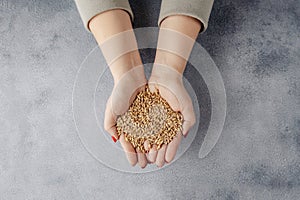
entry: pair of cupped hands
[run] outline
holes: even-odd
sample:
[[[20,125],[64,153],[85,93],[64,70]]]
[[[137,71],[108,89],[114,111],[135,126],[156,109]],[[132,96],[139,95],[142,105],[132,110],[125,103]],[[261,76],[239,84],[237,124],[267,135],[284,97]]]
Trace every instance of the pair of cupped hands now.
[[[100,14],[93,18],[89,23],[89,27],[100,47],[109,66],[114,79],[114,87],[106,105],[104,124],[104,128],[112,137],[115,142],[119,141],[125,152],[129,163],[133,166],[138,163],[143,169],[149,163],[155,163],[158,167],[162,167],[166,163],[171,162],[174,158],[183,136],[187,136],[188,132],[195,122],[195,116],[191,99],[186,90],[183,84],[183,72],[188,58],[193,46],[195,40],[202,26],[199,20],[189,16],[181,15],[174,15],[166,17],[161,21],[156,54],[151,75],[148,81],[145,77],[143,65],[138,51],[138,47],[132,27],[131,19],[126,11],[119,9],[114,9]],[[124,134],[118,135],[116,127],[116,123],[117,117],[125,113],[129,108],[138,93],[144,89],[147,83],[151,92],[158,90],[160,94],[169,104],[174,111],[179,111],[183,116],[183,120],[182,131],[177,133],[176,137],[167,145],[165,144],[158,150],[155,145],[149,149],[149,144],[146,140],[144,144],[148,153],[143,153],[133,147],[131,143],[125,140]]]
[[[145,166],[151,163],[155,164],[159,167],[161,167],[166,163],[170,163],[174,158],[183,136],[186,137],[190,128],[195,124],[195,116],[192,101],[183,84],[183,77],[182,72],[179,72],[171,66],[168,66],[154,63],[151,75],[148,81],[147,80],[144,73],[143,65],[134,67],[123,73],[119,78],[114,80],[114,86],[111,94],[107,102],[105,114],[104,125],[105,130],[111,135],[114,142],[119,141],[123,149],[130,164],[134,166],[138,163],[141,168],[147,167]],[[147,83],[151,92],[158,90],[160,94],[169,104],[174,111],[180,111],[183,116],[183,120],[182,131],[178,132],[175,138],[167,145],[165,144],[158,150],[156,144],[149,150],[149,143],[145,141],[144,146],[148,153],[143,153],[139,150],[134,148],[130,142],[125,140],[125,137],[123,133],[118,137],[116,126],[116,121],[118,116],[124,114],[128,109],[138,93],[139,92],[145,89]]]

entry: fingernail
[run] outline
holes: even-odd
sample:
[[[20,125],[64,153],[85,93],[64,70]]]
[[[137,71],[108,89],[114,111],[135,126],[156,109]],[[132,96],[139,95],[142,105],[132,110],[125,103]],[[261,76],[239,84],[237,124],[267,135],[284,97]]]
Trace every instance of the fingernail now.
[[[112,139],[116,144],[117,140],[114,136],[111,136]]]

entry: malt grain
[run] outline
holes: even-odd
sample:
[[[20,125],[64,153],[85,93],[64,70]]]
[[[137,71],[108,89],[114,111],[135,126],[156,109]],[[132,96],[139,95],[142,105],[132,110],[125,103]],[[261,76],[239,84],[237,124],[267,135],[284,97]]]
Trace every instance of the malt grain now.
[[[157,149],[160,149],[163,144],[169,144],[174,138],[178,132],[182,130],[183,117],[181,113],[173,110],[172,109],[165,99],[162,98],[157,89],[155,92],[150,92],[150,91],[147,85],[144,91],[139,92],[127,112],[117,118],[117,129],[118,135],[125,134],[125,140],[130,142],[136,150],[138,149],[145,153],[147,152],[144,147],[144,143],[146,140],[149,142],[149,146],[157,145]]]

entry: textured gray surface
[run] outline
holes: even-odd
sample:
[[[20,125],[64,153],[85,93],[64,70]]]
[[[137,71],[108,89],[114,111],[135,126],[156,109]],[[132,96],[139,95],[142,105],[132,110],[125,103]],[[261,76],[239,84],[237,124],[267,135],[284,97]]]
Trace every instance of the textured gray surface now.
[[[0,199],[121,199],[205,199],[300,199],[300,82],[299,77],[300,51],[300,11],[299,0],[274,1],[221,1],[215,0],[208,31],[198,39],[213,57],[222,74],[227,92],[228,110],[224,131],[216,147],[210,155],[202,161],[196,157],[203,137],[199,134],[190,148],[179,160],[169,167],[154,173],[133,175],[114,171],[100,164],[86,152],[77,136],[72,117],[71,102],[72,88],[76,73],[82,60],[96,44],[91,35],[85,31],[73,1],[41,1],[1,0],[0,5],[0,139]],[[153,1],[131,1],[136,18],[135,27],[156,26],[160,2]],[[204,85],[201,95],[203,116],[208,120],[209,110],[204,106],[209,104],[209,98]],[[144,62],[153,60],[153,50],[142,51]],[[205,132],[206,125],[205,120],[200,127],[201,131]]]

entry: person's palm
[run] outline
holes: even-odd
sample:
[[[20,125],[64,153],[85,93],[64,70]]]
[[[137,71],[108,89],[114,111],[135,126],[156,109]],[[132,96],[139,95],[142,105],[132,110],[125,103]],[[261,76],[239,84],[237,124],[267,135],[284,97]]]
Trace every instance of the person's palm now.
[[[121,134],[119,138],[116,127],[116,121],[118,116],[124,114],[128,109],[131,103],[132,103],[138,92],[144,89],[146,83],[146,79],[144,75],[143,66],[139,67],[136,67],[125,74],[115,83],[112,93],[107,102],[106,106],[104,124],[104,129],[113,137],[119,140],[126,154],[128,160],[130,164],[134,166],[138,161],[142,168],[146,166],[147,160],[145,154],[135,150],[131,143],[125,140],[124,134]]]
[[[176,154],[177,150],[182,138],[182,135],[186,136],[190,128],[194,125],[195,121],[195,116],[192,101],[183,84],[182,75],[170,67],[166,66],[158,66],[154,68],[154,69],[148,83],[149,85],[150,91],[154,92],[157,88],[162,97],[166,100],[174,111],[180,111],[183,116],[183,124],[182,131],[178,132],[175,138],[167,145],[165,144],[156,152],[156,145],[150,150],[147,156],[150,162],[155,162],[160,168],[165,162],[171,162],[174,158]]]

